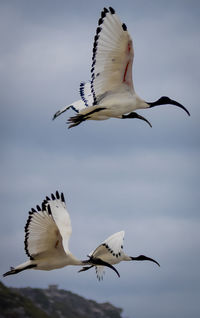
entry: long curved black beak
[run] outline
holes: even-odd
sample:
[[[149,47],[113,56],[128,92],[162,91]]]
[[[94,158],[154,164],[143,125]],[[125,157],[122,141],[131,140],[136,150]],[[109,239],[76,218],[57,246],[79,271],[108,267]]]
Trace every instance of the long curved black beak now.
[[[189,111],[183,106],[183,105],[176,101],[169,98],[170,97],[164,96],[162,97],[156,101],[154,102],[147,102],[148,106],[149,104],[149,108],[150,108],[161,105],[166,105],[166,104],[170,105],[174,105],[184,110],[188,115],[189,117],[190,115]]]
[[[131,260],[138,261],[151,261],[155,263],[160,267],[160,264],[155,260],[146,256],[142,255],[141,255],[137,257],[131,257],[130,256]]]

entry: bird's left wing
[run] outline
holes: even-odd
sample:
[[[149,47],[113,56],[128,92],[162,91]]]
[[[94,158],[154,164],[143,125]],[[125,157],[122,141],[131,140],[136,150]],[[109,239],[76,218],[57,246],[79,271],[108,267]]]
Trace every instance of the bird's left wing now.
[[[70,216],[67,210],[63,193],[60,194],[57,190],[55,194],[51,194],[51,198],[50,200],[47,196],[46,201],[48,202],[46,203],[47,207],[50,211],[53,218],[59,230],[60,234],[62,238],[62,244],[64,249],[66,253],[69,253],[68,243],[71,235],[72,230]]]
[[[35,259],[39,259],[42,257],[56,257],[64,253],[62,242],[62,238],[60,234],[59,230],[52,216],[51,210],[46,205],[47,201],[45,200],[42,204],[42,206],[37,205],[36,209],[32,208],[30,212],[29,211],[29,216],[25,226],[25,238],[24,242],[25,246],[25,251],[31,260]]]
[[[110,236],[104,241],[93,251],[89,254],[89,257],[93,258],[97,258],[102,260],[110,264],[115,264],[115,261],[117,264],[117,259],[121,256],[123,248],[123,241],[125,232],[124,231],[120,231]],[[104,268],[103,266],[95,266],[96,273],[99,280],[103,279],[103,274],[105,273]]]
[[[109,9],[105,8],[102,12],[99,20],[98,25],[94,39],[91,75],[92,78],[91,83],[91,89],[94,101],[92,105],[96,105],[109,91],[118,91],[124,89],[134,91],[132,77],[132,67],[134,54],[132,40],[124,23],[122,24],[119,18],[116,14],[113,8],[109,7]]]
[[[77,114],[78,113],[83,109],[86,107],[85,102],[84,103],[83,99],[81,99],[79,100],[74,102],[70,105],[66,106],[60,110],[57,111],[54,115],[52,119],[54,120],[55,119],[59,116],[66,111],[70,109],[74,110]]]
[[[91,89],[91,82],[86,82],[88,83],[81,82],[80,85],[80,91],[79,89],[81,99],[72,103],[71,105],[66,106],[55,113],[53,117],[53,121],[55,119],[63,113],[68,110],[71,109],[78,113],[82,110],[89,106],[92,106],[94,101],[93,96]]]

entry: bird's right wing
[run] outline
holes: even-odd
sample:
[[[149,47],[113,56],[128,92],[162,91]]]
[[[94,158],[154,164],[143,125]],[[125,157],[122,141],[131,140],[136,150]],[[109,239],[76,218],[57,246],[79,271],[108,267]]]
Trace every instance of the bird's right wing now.
[[[68,247],[68,241],[72,231],[70,217],[67,211],[64,198],[63,193],[59,194],[57,190],[56,195],[52,195],[51,199],[48,197],[44,200],[41,207],[37,204],[37,209],[32,209],[29,213],[29,217],[26,224],[25,229],[25,242],[24,240],[26,254],[32,259],[38,259],[41,257],[56,257],[56,255],[64,254],[69,252]]]
[[[47,257],[55,257],[59,254],[64,253],[62,242],[62,238],[60,234],[59,230],[52,216],[50,209],[47,209],[47,205],[43,203],[41,208],[38,204],[37,206],[37,210],[33,208],[30,210],[27,222],[25,226],[25,238],[24,242],[25,246],[25,251],[31,260],[46,256]]]

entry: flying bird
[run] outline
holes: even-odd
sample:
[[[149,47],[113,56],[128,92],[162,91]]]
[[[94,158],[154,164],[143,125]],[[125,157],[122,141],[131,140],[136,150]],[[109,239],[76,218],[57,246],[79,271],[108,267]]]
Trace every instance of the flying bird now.
[[[88,255],[90,261],[97,258],[97,259],[101,259],[103,261],[112,265],[118,264],[122,261],[151,261],[155,263],[159,266],[161,265],[158,262],[151,258],[144,255],[140,255],[136,257],[129,256],[124,253],[123,249],[124,231],[120,231],[120,232],[115,233],[109,237],[103,242],[93,251]],[[79,272],[85,271],[91,269],[89,268],[95,267],[97,277],[99,281],[103,279],[103,276],[105,272],[104,270],[104,266],[102,265],[95,265],[93,264],[89,266],[84,266]]]
[[[63,193],[56,191],[55,195],[51,193],[51,198],[46,197],[41,206],[37,205],[36,209],[32,208],[25,226],[25,251],[29,259],[29,260],[15,267],[11,267],[9,271],[3,274],[4,277],[9,275],[16,274],[22,271],[30,269],[41,270],[45,270],[47,271],[64,267],[69,265],[82,266],[84,267],[79,271],[84,271],[95,266],[98,278],[100,279],[102,275],[102,270],[104,266],[108,267],[115,271],[118,276],[120,276],[117,270],[112,264],[116,264],[123,260],[147,260],[152,261],[159,265],[155,260],[142,255],[138,257],[134,258],[126,256],[123,252],[123,248],[122,244],[124,232],[116,233],[103,242],[100,246],[96,248],[93,252],[88,255],[88,259],[84,260],[77,259],[69,250],[69,241],[72,230],[70,216],[67,210]]]
[[[164,95],[154,102],[147,102],[140,98],[135,92],[132,77],[132,67],[134,55],[132,40],[127,30],[127,26],[121,22],[114,9],[110,7],[102,10],[94,40],[91,73],[91,79],[88,83],[81,82],[80,87],[80,93],[81,99],[65,107],[54,114],[53,119],[54,119],[67,110],[71,108],[78,114],[68,119],[69,128],[79,125],[82,122],[88,120],[105,120],[111,118],[118,118],[122,119],[137,118],[146,121],[151,127],[151,123],[145,118],[135,112],[135,110],[151,108],[156,106],[169,104],[177,106],[181,108],[190,116],[189,111],[182,105],[178,102]]]

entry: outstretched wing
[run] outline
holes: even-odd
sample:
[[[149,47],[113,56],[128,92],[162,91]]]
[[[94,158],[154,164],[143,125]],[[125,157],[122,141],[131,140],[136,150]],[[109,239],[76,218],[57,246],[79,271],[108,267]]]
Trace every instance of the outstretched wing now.
[[[59,193],[60,192],[56,191],[56,196],[53,194],[51,194],[51,200],[47,200],[47,203],[48,211],[50,211],[52,215],[53,219],[57,226],[59,230],[60,234],[62,238],[62,244],[64,249],[66,253],[69,253],[69,249],[68,244],[72,231],[70,216],[67,210],[63,193],[59,194]]]
[[[26,254],[32,259],[39,259],[40,257],[49,256],[53,257],[59,254],[67,253],[66,245],[68,247],[66,241],[68,242],[71,231],[71,225],[68,213],[67,214],[65,209],[66,217],[64,224],[68,224],[67,231],[67,237],[66,235],[60,226],[59,221],[56,221],[57,219],[55,210],[62,215],[59,219],[63,219],[63,213],[65,208],[64,197],[62,193],[60,197],[59,192],[56,192],[57,198],[53,195],[52,199],[47,198],[43,202],[41,207],[37,204],[37,209],[32,209],[29,213],[29,217],[26,224],[25,229],[25,242],[24,240]],[[55,207],[56,203],[59,208]]]
[[[133,91],[132,70],[132,66],[134,54],[132,40],[124,23],[122,24],[119,18],[115,13],[113,8],[109,7],[109,9],[105,8],[101,13],[101,17],[98,22],[98,25],[94,39],[93,53],[91,73],[92,80],[91,83],[91,89],[94,101],[92,105],[96,105],[102,97],[109,91],[116,91],[120,89],[125,85],[125,87]]]
[[[123,242],[125,231],[121,231],[114,234],[109,237],[103,242],[93,251],[89,254],[90,257],[102,259],[104,261],[110,264],[114,264],[118,262],[122,254],[123,246]],[[105,272],[103,266],[95,266],[96,273],[99,280],[103,279],[103,276]]]
[[[82,99],[80,100],[79,100],[70,105],[66,106],[60,110],[57,111],[54,115],[52,119],[54,120],[55,119],[60,115],[66,111],[71,108],[73,110],[78,113],[80,112],[80,110],[84,109],[86,107],[85,103]]]
[[[71,108],[73,110],[77,113],[78,113],[82,110],[88,106],[92,106],[94,101],[93,99],[93,95],[91,89],[91,82],[86,82],[88,83],[81,82],[80,85],[80,92],[81,100],[79,100],[75,102],[70,105],[66,106],[60,110],[59,110],[54,114],[53,119],[53,120],[66,111]]]

